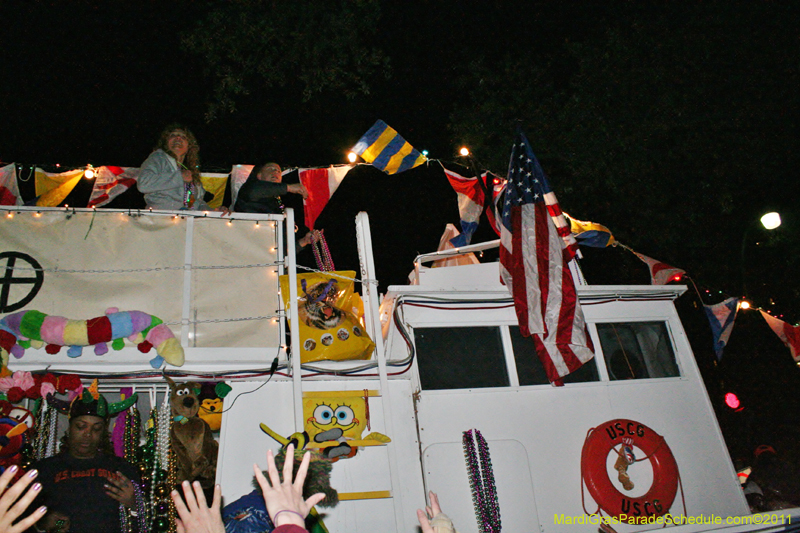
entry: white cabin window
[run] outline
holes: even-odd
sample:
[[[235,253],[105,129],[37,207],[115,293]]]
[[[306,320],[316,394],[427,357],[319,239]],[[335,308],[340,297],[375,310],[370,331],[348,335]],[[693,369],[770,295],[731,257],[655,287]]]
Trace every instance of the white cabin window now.
[[[662,322],[629,322],[625,323],[597,323],[596,326],[610,380],[621,380],[676,377],[680,375],[674,351],[666,324]]]
[[[506,387],[510,385],[505,359],[500,327],[476,327],[444,328],[436,327],[415,329],[414,335],[421,386],[425,390],[439,390],[496,387]]]
[[[520,385],[540,385],[549,384],[543,365],[537,355],[532,339],[521,336],[518,326],[509,326],[509,331],[511,338],[518,377]],[[599,381],[599,375],[594,357],[592,360],[574,372],[563,378],[563,383],[577,383]]]

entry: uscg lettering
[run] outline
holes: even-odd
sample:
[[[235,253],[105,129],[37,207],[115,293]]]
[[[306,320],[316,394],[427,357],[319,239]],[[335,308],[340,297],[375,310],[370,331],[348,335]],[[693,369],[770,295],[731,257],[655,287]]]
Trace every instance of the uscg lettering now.
[[[647,500],[642,501],[639,499],[631,499],[623,497],[621,501],[621,514],[637,517],[642,516],[650,517],[651,516],[661,516],[663,509],[658,499],[654,499],[652,502]]]
[[[631,421],[616,421],[616,422],[605,427],[605,430],[611,440],[616,440],[625,436],[645,438],[645,428],[642,424]]]

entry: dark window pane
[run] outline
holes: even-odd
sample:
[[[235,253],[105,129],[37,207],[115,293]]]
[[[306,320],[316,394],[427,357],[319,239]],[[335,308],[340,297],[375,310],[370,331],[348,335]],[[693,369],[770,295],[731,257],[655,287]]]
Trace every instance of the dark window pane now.
[[[461,327],[459,328],[419,328],[414,330],[414,334],[421,384],[424,390],[476,388],[509,386],[509,382],[499,328],[495,327]]]
[[[516,365],[520,385],[537,385],[549,383],[543,366],[536,353],[535,347],[532,339],[521,335],[518,326],[509,326]],[[564,383],[574,383],[598,381],[599,376],[594,359],[563,379]]]
[[[608,371],[611,380],[619,380],[670,377],[675,377],[680,375],[668,331],[665,322],[632,322],[630,323],[605,323],[596,325]]]

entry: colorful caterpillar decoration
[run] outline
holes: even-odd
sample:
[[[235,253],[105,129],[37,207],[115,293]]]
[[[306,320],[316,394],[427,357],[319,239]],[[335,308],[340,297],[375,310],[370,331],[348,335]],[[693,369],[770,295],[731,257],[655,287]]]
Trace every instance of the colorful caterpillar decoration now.
[[[159,318],[140,311],[119,312],[117,308],[109,308],[104,316],[83,320],[74,320],[56,316],[51,316],[36,310],[22,311],[8,315],[0,320],[0,355],[3,367],[8,365],[9,353],[20,359],[28,347],[41,348],[45,343],[47,354],[57,354],[63,346],[68,346],[67,355],[73,359],[82,355],[83,346],[93,345],[96,356],[108,353],[108,341],[115,351],[123,348],[125,338],[138,345],[139,350],[146,353],[154,346],[158,355],[149,362],[153,368],[160,368],[164,361],[175,366],[183,366],[185,359],[183,348],[170,329]]]

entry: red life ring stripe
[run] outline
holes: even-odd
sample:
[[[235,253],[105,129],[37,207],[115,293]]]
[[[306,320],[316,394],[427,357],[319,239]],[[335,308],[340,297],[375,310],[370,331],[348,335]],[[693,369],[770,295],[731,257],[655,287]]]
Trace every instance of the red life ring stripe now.
[[[615,517],[622,515],[638,517],[662,516],[668,512],[676,496],[679,479],[678,467],[674,457],[664,438],[645,425],[628,419],[616,419],[604,423],[590,431],[583,446],[581,457],[582,478],[590,494],[602,510]],[[653,472],[653,482],[646,494],[636,498],[625,495],[616,488],[609,477],[607,470],[607,458],[613,447],[617,448],[623,444],[623,438],[632,438],[635,446],[642,450],[651,463]]]

